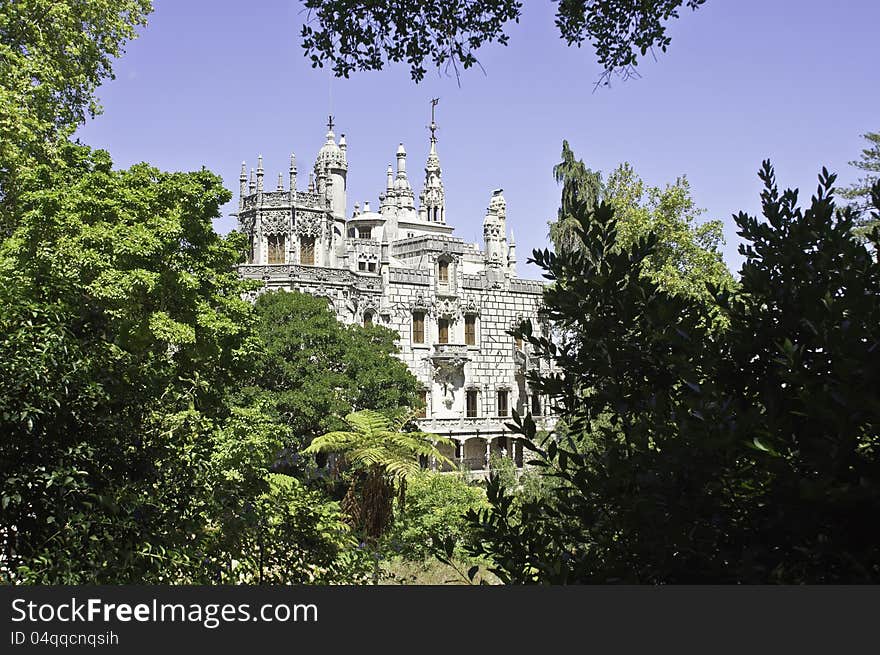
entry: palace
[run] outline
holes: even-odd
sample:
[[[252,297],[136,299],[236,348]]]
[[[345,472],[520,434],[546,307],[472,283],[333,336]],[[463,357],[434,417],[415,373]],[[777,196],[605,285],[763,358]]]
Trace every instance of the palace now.
[[[487,469],[491,455],[510,457],[522,467],[522,449],[505,426],[514,410],[522,414],[531,411],[539,425],[553,420],[543,415],[547,404],[528,387],[524,374],[530,368],[547,367],[546,361],[530,357],[528,345],[507,332],[530,318],[536,331],[550,329],[541,313],[543,283],[517,278],[515,242],[506,225],[506,204],[501,188],[492,192],[483,222],[484,247],[454,237],[447,215],[432,103],[431,139],[418,203],[407,172],[407,154],[402,143],[396,150],[396,171],[388,165],[385,190],[379,195],[378,211],[355,204],[350,215],[347,210],[347,146],[344,133],[336,142],[331,116],[324,145],[319,149],[305,191],[298,191],[296,157],[291,154],[287,190],[280,173],[275,191],[265,190],[262,156],[249,177],[242,163],[238,219],[250,242],[250,261],[239,268],[242,276],[264,280],[266,289],[296,290],[325,298],[341,322],[385,326],[399,333],[399,356],[423,385],[426,410],[419,422],[421,429],[452,438],[457,446],[448,454],[459,466],[472,470]]]

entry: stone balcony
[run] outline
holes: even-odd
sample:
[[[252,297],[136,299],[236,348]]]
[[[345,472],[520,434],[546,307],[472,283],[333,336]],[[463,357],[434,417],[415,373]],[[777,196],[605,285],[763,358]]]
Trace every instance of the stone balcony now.
[[[459,360],[461,364],[471,360],[468,353],[468,347],[464,344],[442,343],[437,343],[433,345],[432,353],[430,356],[435,365]]]

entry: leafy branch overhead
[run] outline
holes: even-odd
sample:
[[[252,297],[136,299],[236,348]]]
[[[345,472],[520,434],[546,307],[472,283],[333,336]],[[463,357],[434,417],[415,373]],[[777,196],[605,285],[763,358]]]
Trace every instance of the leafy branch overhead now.
[[[404,62],[409,65],[412,79],[418,83],[425,77],[427,64],[459,75],[459,67],[467,69],[479,63],[474,53],[486,44],[508,45],[509,37],[505,29],[511,21],[519,23],[524,3],[514,0],[451,0],[435,3],[404,3],[387,0],[366,3],[355,0],[303,0],[308,16],[301,33],[303,47],[314,68],[329,64],[337,77],[348,77],[353,71],[382,70],[387,64]],[[561,37],[569,46],[590,43],[603,70],[602,79],[606,84],[614,73],[626,78],[634,74],[640,57],[655,48],[665,52],[671,41],[666,29],[668,21],[678,17],[681,6],[696,10],[706,0],[553,0],[558,4],[555,22]]]

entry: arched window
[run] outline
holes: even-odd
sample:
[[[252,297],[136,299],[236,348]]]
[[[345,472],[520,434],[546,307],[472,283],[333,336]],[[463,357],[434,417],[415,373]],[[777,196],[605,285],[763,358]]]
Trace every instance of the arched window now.
[[[300,263],[304,265],[315,265],[315,239],[312,237],[302,237],[300,245]]]
[[[285,239],[284,235],[269,235],[267,240],[268,244],[267,261],[268,264],[283,264],[285,260],[284,254]]]
[[[373,324],[373,313],[368,311],[364,313],[363,318],[363,327],[371,327]]]

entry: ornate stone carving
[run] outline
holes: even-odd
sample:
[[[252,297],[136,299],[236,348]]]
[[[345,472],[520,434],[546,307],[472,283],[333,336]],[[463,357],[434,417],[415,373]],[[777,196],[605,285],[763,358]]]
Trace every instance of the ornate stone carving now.
[[[433,366],[434,379],[443,387],[443,401],[449,409],[454,401],[454,389],[462,387],[464,383],[464,365],[470,360],[466,346],[461,344],[435,344],[433,352],[429,358]]]
[[[461,306],[461,310],[463,314],[478,315],[480,314],[480,307],[479,303],[475,297],[471,296],[462,299]]]
[[[448,317],[453,320],[456,320],[460,314],[459,300],[454,297],[443,297],[437,299],[435,308],[438,316]]]
[[[295,227],[297,234],[308,237],[317,238],[321,236],[323,223],[322,218],[318,213],[312,212],[298,212],[296,216]]]
[[[424,312],[428,315],[434,315],[435,309],[435,304],[433,300],[424,296],[423,294],[418,294],[412,301],[410,309],[413,311],[420,311]]]
[[[277,234],[285,234],[289,233],[290,215],[290,211],[264,211],[260,213],[261,228],[264,235]]]

